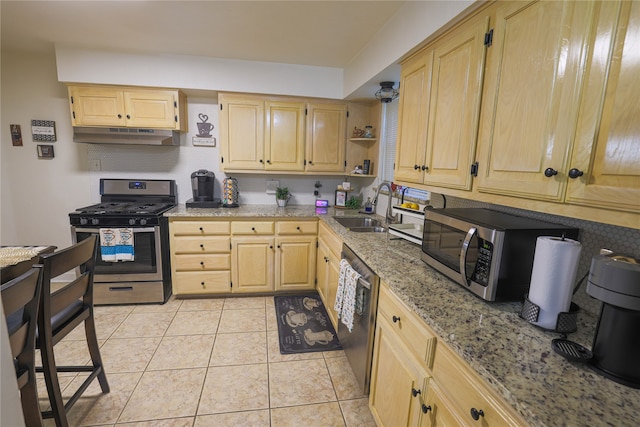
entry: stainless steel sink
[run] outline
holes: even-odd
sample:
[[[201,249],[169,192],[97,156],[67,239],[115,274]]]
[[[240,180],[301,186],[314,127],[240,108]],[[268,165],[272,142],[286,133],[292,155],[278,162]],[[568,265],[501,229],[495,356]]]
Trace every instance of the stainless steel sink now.
[[[383,227],[383,223],[380,221],[372,218],[352,217],[338,217],[334,216],[333,218],[340,224],[346,228],[350,231],[355,232],[384,232],[387,230]]]

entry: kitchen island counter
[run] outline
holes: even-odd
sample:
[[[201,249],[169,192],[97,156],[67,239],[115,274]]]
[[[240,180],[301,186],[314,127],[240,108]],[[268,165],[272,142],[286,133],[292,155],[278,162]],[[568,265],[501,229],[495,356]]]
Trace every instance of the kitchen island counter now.
[[[640,412],[640,391],[620,385],[594,372],[586,366],[569,362],[552,351],[551,340],[561,335],[544,331],[519,318],[522,303],[489,303],[480,299],[421,261],[419,246],[386,233],[358,233],[349,231],[334,220],[333,216],[360,216],[355,211],[329,208],[327,214],[317,215],[314,206],[291,206],[284,208],[268,205],[249,205],[233,209],[189,209],[179,206],[168,212],[165,216],[244,218],[266,216],[277,218],[298,217],[317,217],[331,227],[355,253],[378,274],[407,306],[413,310],[508,403],[532,426],[637,426]],[[578,332],[569,335],[569,339],[590,348],[597,318],[592,314],[580,312],[578,316]]]

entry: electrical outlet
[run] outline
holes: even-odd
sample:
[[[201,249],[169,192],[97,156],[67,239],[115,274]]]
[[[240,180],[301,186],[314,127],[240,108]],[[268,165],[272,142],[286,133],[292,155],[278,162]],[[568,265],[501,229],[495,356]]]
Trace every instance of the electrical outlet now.
[[[276,192],[276,188],[280,186],[280,184],[278,180],[267,180],[265,181],[266,185],[266,194],[275,194]]]
[[[101,160],[99,159],[95,159],[90,161],[90,170],[93,171],[101,171]]]

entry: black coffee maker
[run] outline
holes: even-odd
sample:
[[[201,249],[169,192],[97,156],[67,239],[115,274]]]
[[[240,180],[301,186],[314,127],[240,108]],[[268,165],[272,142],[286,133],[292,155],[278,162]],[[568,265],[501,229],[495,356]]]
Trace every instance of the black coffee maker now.
[[[204,169],[200,169],[191,174],[191,181],[193,196],[194,197],[186,202],[186,208],[217,208],[220,204],[220,199],[214,199],[215,177],[213,172]]]

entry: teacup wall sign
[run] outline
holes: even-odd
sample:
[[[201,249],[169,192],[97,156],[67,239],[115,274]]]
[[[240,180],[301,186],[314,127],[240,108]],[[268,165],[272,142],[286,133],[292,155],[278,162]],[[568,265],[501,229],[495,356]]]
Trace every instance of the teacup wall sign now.
[[[207,115],[200,113],[198,117],[202,121],[197,123],[198,131],[198,136],[201,137],[211,137],[211,131],[212,131],[214,127],[211,123],[207,123],[209,118]]]
[[[209,118],[206,114],[200,113],[198,117],[200,121],[196,123],[198,130],[197,136],[192,137],[192,142],[194,146],[206,146],[215,147],[215,138],[211,134],[212,130],[214,129],[214,125],[208,122]]]

